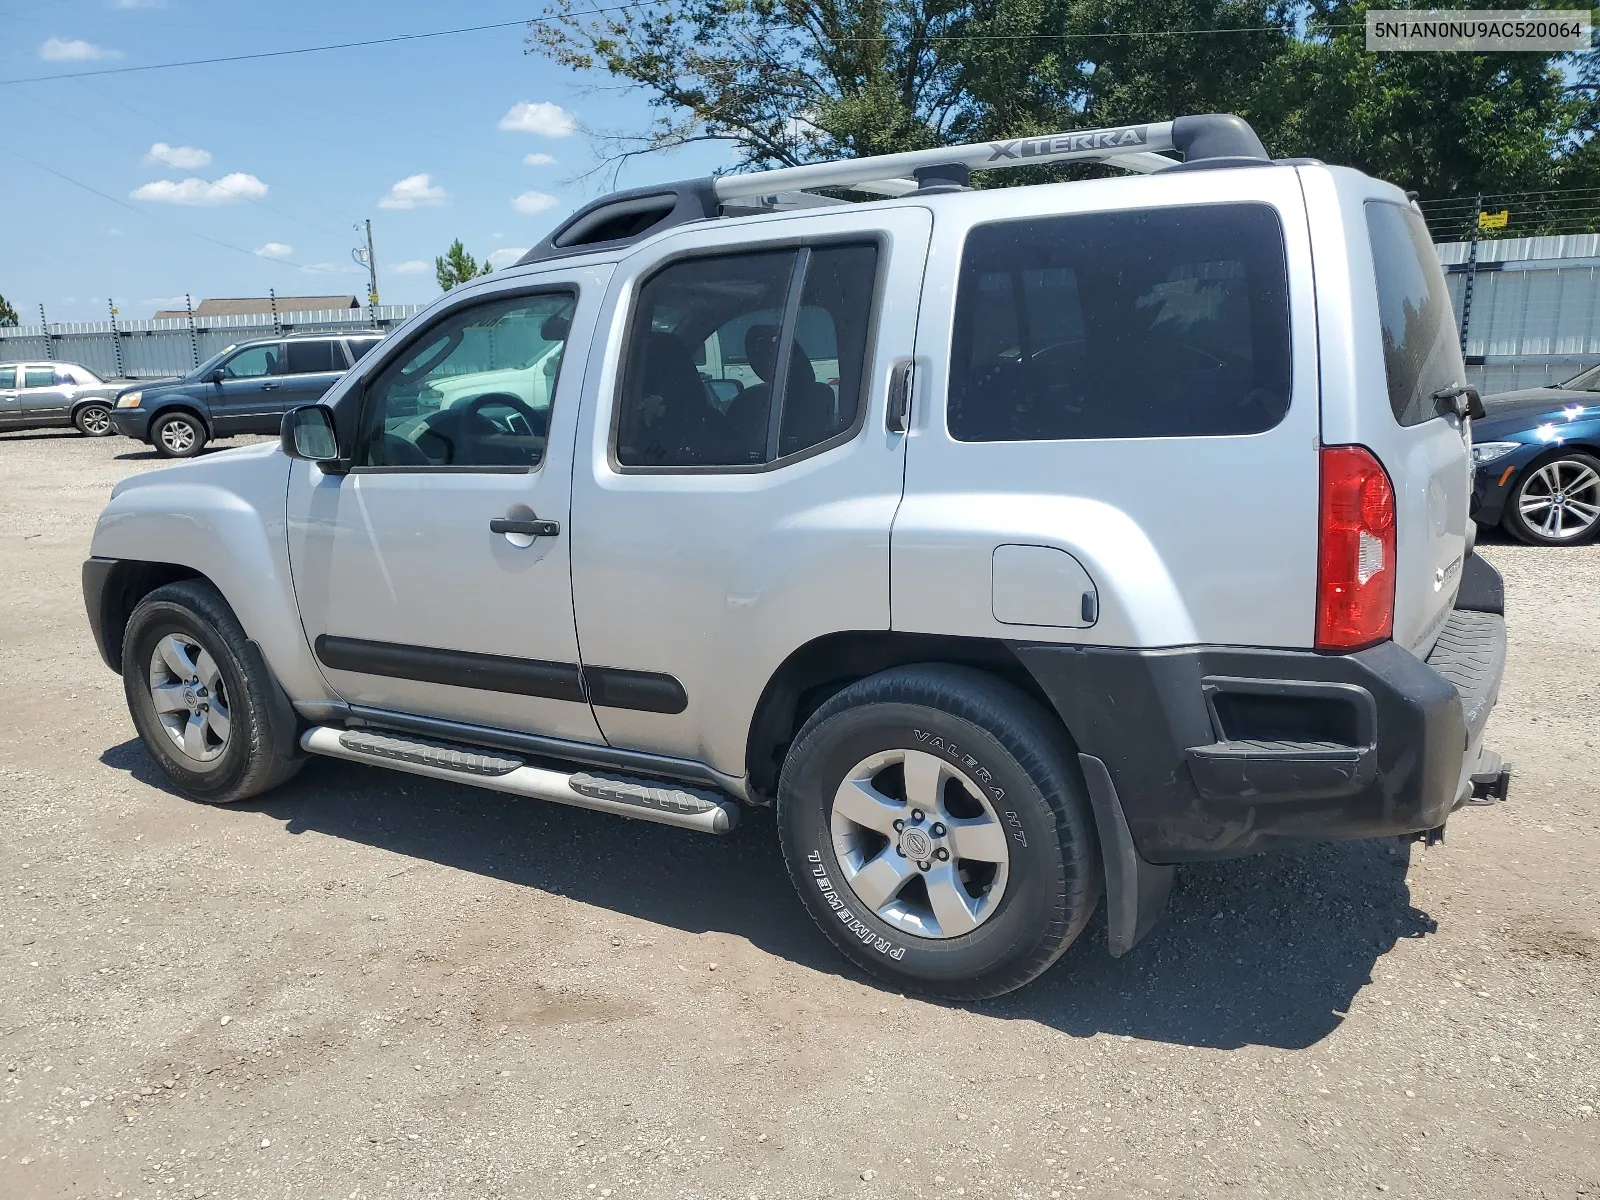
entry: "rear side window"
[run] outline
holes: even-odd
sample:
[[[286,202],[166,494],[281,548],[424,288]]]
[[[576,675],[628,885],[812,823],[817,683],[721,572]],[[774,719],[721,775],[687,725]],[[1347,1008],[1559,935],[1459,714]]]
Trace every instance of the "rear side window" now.
[[[333,341],[290,341],[285,344],[287,360],[287,374],[302,374],[345,370],[343,359],[336,355]]]
[[[48,388],[55,385],[55,370],[50,367],[28,367],[23,371],[24,376],[23,387],[28,388]]]
[[[874,244],[850,244],[706,257],[671,263],[642,284],[632,319],[618,407],[616,460],[623,467],[692,468],[757,467],[793,456],[844,435],[856,426],[862,398],[864,365],[875,291],[877,250]]]
[[[1432,398],[1437,391],[1465,381],[1465,371],[1453,312],[1444,278],[1423,219],[1408,208],[1385,202],[1367,202],[1366,215],[1373,256],[1389,401],[1396,419],[1403,427],[1418,424],[1439,415]]]
[[[957,296],[949,393],[949,431],[960,441],[1026,441],[1251,434],[1272,428],[1290,405],[1291,355],[1284,238],[1276,211],[1264,204],[1225,204],[1028,219],[976,226],[966,241]]]
[[[378,339],[350,339],[346,344],[350,360],[352,364],[358,361],[374,347],[378,344]]]

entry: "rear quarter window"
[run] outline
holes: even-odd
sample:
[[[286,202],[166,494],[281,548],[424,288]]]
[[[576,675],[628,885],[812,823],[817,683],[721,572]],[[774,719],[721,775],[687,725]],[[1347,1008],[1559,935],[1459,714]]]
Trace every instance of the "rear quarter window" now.
[[[1382,350],[1390,405],[1397,421],[1403,426],[1415,425],[1439,415],[1432,398],[1437,391],[1465,381],[1465,372],[1453,310],[1448,297],[1444,276],[1422,218],[1410,209],[1394,203],[1370,200],[1364,205],[1373,257],[1382,340]]]
[[[1285,246],[1279,217],[1269,205],[1240,203],[1056,216],[981,225],[971,230],[964,250],[955,313],[948,415],[951,435],[962,441],[1025,441],[1253,434],[1281,422],[1290,401],[1291,355]]]

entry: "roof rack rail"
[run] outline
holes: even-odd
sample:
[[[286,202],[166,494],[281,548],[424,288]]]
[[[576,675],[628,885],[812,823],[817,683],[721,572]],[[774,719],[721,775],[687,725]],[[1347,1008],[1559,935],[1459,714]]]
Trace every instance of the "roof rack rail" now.
[[[519,260],[518,265],[623,246],[671,226],[715,217],[730,209],[740,215],[807,204],[791,195],[815,188],[850,189],[888,196],[906,195],[919,189],[919,171],[952,185],[956,166],[975,171],[1079,161],[1101,162],[1142,174],[1214,160],[1218,167],[1272,163],[1252,127],[1235,115],[1208,114],[1175,118],[1167,122],[1069,132],[724,175],[611,193],[583,207]],[[1182,154],[1181,162],[1161,152]]]

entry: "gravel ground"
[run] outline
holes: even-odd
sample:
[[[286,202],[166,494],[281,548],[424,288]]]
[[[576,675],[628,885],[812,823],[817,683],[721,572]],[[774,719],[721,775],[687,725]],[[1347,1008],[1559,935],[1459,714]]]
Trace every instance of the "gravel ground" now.
[[[1600,1197],[1600,929],[1595,630],[1600,627],[1600,551],[1486,547],[1508,582],[1512,655],[1491,739],[1517,769],[1510,803],[1458,814],[1439,848],[1364,842],[1183,870],[1164,921],[1136,952],[1110,960],[1100,920],[1043,980],[1001,1002],[945,1007],[889,994],[845,968],[797,904],[764,814],[723,840],[327,760],[257,804],[213,810],[167,792],[133,734],[118,679],[97,660],[82,613],[78,577],[96,515],[116,478],[159,465],[131,441],[0,434],[0,805],[7,833],[0,847],[0,1197],[618,1197],[1493,1196]]]

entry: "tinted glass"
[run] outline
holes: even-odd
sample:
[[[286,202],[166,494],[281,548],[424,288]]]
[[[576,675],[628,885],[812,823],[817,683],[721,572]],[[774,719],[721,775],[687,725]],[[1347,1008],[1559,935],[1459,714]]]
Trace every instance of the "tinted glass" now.
[[[335,343],[331,341],[292,341],[285,344],[287,359],[286,372],[290,374],[302,374],[345,370],[345,365],[342,356],[338,355]]]
[[[280,373],[279,358],[281,348],[277,343],[249,347],[240,351],[221,366],[226,379],[256,378]]]
[[[1385,370],[1391,407],[1401,425],[1414,425],[1439,415],[1432,397],[1435,392],[1465,381],[1465,372],[1453,310],[1448,297],[1444,277],[1422,218],[1398,204],[1367,202],[1366,213],[1376,278]]]
[[[771,409],[771,367],[752,364],[744,356],[747,349],[777,335],[796,257],[792,251],[710,257],[672,264],[650,277],[640,290],[632,319],[618,415],[617,460],[623,466],[719,466],[760,464],[766,461]],[[718,393],[734,390],[728,399]],[[741,355],[723,358],[725,351]]]
[[[625,466],[751,466],[801,452],[853,428],[861,402],[865,355],[874,298],[877,251],[871,244],[708,258],[674,264],[647,280],[635,311],[619,415],[618,462]],[[787,354],[781,344],[796,269],[804,273]]]
[[[544,458],[549,420],[575,299],[570,292],[506,298],[452,311],[423,333],[399,359],[385,367],[368,392],[354,466],[419,467],[536,467]]]
[[[17,378],[18,368],[7,365],[0,365],[0,389],[10,390],[17,388]]]
[[[56,383],[54,367],[26,367],[23,373],[24,377],[23,388],[46,388],[53,387]]]
[[[1284,239],[1277,214],[1265,205],[1230,204],[1040,218],[974,227],[964,250],[955,317],[948,416],[951,435],[963,441],[1048,440],[1246,434],[1267,430],[1282,420],[1290,402],[1291,361]]]
[[[350,339],[346,344],[351,362],[354,363],[378,344],[378,339]]]

